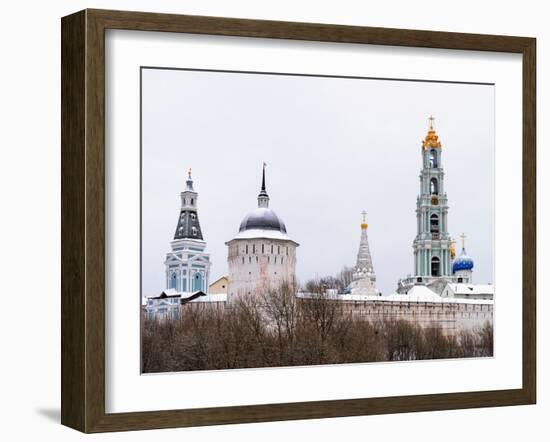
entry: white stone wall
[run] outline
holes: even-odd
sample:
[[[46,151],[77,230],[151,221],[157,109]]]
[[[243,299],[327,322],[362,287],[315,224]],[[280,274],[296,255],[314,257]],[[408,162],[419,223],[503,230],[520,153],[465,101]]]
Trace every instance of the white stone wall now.
[[[334,301],[343,303],[346,311],[372,321],[379,319],[390,320],[407,320],[425,327],[439,326],[447,333],[481,327],[487,322],[493,323],[493,304],[455,303],[415,302],[363,301]]]
[[[258,238],[254,239],[236,239],[228,242],[228,268],[229,274],[228,299],[235,296],[258,293],[263,290],[277,287],[284,283],[294,283],[295,277],[296,255],[296,245],[293,241]]]

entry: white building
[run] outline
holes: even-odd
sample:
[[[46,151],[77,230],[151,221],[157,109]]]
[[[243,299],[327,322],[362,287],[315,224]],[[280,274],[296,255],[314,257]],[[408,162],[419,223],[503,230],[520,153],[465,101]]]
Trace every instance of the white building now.
[[[262,174],[262,183],[261,190],[258,196],[258,207],[247,215],[241,222],[238,234],[231,240],[225,243],[228,247],[228,300],[235,296],[257,294],[262,291],[280,287],[283,283],[295,284],[296,248],[300,245],[288,237],[284,222],[269,206],[269,197],[266,191],[265,178],[265,163]]]
[[[185,191],[181,192],[181,207],[174,238],[170,243],[171,251],[167,253],[165,261],[166,288],[181,292],[193,292],[200,291],[207,293],[209,285],[209,276],[211,263],[209,254],[205,253],[206,243],[203,238],[198,216],[197,207],[198,194],[193,187],[193,181],[189,170]]]
[[[146,301],[145,310],[149,320],[155,319],[163,321],[166,320],[174,320],[180,318],[180,314],[181,294],[172,289],[166,289],[158,297],[148,297]]]
[[[441,295],[444,298],[466,299],[479,300],[494,300],[494,286],[491,284],[481,284],[459,283],[448,283]]]

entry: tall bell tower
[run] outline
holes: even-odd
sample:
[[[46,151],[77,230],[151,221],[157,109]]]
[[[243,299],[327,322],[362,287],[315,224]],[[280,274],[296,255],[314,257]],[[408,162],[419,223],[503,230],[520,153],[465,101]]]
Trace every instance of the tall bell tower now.
[[[417,224],[417,234],[413,242],[414,256],[414,274],[420,277],[434,278],[452,276],[451,259],[451,250],[452,241],[449,235],[447,220],[449,206],[444,184],[444,171],[442,163],[442,146],[438,136],[433,126],[434,119],[431,115],[429,130],[422,143],[422,168],[420,174],[420,192],[417,198],[416,210]]]

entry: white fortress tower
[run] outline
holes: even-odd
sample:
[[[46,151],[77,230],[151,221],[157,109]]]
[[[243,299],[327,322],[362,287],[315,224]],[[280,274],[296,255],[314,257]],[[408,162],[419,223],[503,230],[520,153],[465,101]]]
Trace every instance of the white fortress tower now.
[[[269,197],[266,191],[265,178],[265,162],[263,166],[261,191],[258,196],[258,207],[247,215],[241,222],[238,234],[231,240],[225,243],[228,247],[228,271],[229,275],[228,290],[228,301],[237,296],[258,294],[266,290],[278,288],[284,283],[295,285],[296,248],[300,245],[288,237],[285,224],[269,206]]]
[[[177,292],[193,292],[200,291],[207,293],[209,285],[209,276],[211,263],[209,254],[205,253],[206,243],[203,238],[198,218],[197,205],[198,194],[193,187],[193,180],[189,169],[185,192],[181,192],[181,207],[174,238],[171,242],[171,251],[167,253],[165,262],[166,280],[166,289],[173,289]]]
[[[348,289],[351,294],[358,295],[380,295],[380,293],[376,287],[376,276],[374,272],[368,239],[367,233],[368,225],[366,222],[366,212],[362,211],[363,221],[361,224],[361,235],[359,248],[357,256],[357,261],[353,271],[352,277],[353,279]]]

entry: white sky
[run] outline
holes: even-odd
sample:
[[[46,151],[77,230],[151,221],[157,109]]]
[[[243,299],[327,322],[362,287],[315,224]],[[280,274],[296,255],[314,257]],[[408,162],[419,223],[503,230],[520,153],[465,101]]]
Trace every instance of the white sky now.
[[[466,250],[475,260],[474,283],[493,282],[494,126],[494,86],[359,79],[350,79],[149,69],[144,69],[142,87],[142,181],[142,274],[144,295],[155,295],[165,288],[164,259],[176,227],[180,206],[179,193],[184,190],[188,167],[192,167],[195,190],[199,192],[198,207],[200,223],[212,263],[211,282],[227,272],[227,249],[224,243],[237,233],[241,219],[257,205],[262,163],[267,162],[267,190],[271,199],[270,206],[285,221],[289,236],[300,244],[297,253],[297,275],[302,283],[317,276],[334,275],[344,266],[355,264],[360,235],[361,211],[366,209],[370,247],[379,288],[385,294],[395,291],[397,279],[413,272],[412,242],[416,233],[415,209],[421,163],[421,141],[427,132],[429,115],[435,115],[435,127],[443,145],[443,166],[446,172],[445,187],[449,200],[449,230],[460,250],[460,233],[466,233]]]

